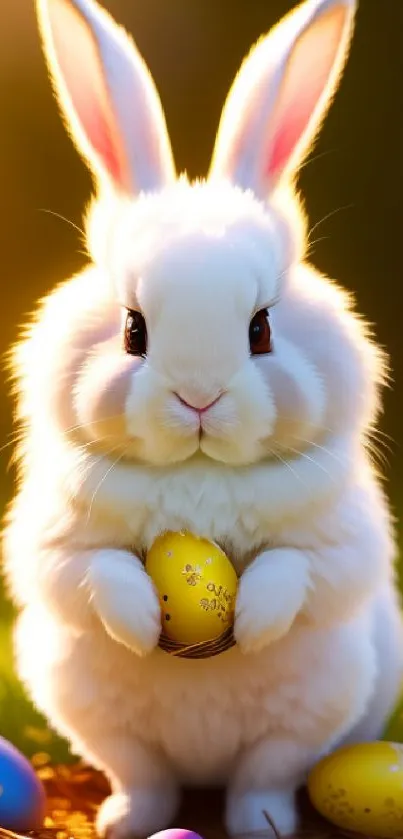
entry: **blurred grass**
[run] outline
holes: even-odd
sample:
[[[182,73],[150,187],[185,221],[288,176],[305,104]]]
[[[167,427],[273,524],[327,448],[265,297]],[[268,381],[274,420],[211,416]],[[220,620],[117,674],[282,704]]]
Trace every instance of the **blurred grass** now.
[[[9,740],[26,755],[30,757],[39,752],[44,752],[50,755],[54,762],[67,762],[70,758],[68,745],[50,730],[44,718],[38,713],[29,699],[15,672],[13,664],[12,635],[12,620],[1,620],[0,625],[0,733]],[[0,588],[0,612],[3,616],[4,593]]]
[[[30,758],[39,752],[48,754],[54,762],[68,762],[74,758],[70,754],[68,744],[57,736],[49,727],[46,721],[41,714],[37,712],[15,672],[13,649],[13,627],[15,614],[12,605],[7,597],[0,573],[0,734],[9,740],[26,755]],[[0,493],[0,511],[4,510],[6,503],[5,496],[6,494],[4,484]]]

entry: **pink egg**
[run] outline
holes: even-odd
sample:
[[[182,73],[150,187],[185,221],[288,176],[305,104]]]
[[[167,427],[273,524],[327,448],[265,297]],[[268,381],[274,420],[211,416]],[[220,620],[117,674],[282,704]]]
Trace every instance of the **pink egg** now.
[[[159,832],[148,839],[203,839],[200,835],[192,831],[186,829],[176,828],[172,828]]]

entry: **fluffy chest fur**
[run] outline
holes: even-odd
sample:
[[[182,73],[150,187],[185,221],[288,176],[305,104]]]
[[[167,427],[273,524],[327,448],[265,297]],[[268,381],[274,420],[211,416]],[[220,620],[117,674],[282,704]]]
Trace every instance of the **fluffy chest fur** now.
[[[95,460],[79,490],[81,529],[84,540],[93,532],[107,544],[111,538],[114,544],[133,547],[140,553],[146,550],[161,531],[185,529],[214,540],[230,552],[240,569],[249,561],[252,554],[265,547],[294,543],[298,532],[301,545],[318,538],[312,523],[319,516],[328,518],[330,510],[336,506],[340,496],[351,483],[349,449],[346,440],[333,440],[330,445],[310,455],[297,458],[291,463],[267,461],[245,468],[231,468],[200,458],[175,468],[163,469],[117,464],[114,468]],[[310,519],[309,530],[303,523]]]

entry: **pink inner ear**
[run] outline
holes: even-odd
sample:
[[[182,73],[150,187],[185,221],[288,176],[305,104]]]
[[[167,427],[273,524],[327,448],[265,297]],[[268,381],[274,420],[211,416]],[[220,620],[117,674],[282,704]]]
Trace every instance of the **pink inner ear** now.
[[[319,97],[327,81],[328,73],[323,73],[322,77],[315,80],[315,88],[305,92],[301,91],[299,98],[295,97],[295,101],[290,101],[281,116],[281,122],[277,132],[272,140],[270,151],[267,161],[267,168],[265,174],[270,178],[275,178],[285,167],[306,128]]]
[[[108,125],[104,115],[94,99],[91,95],[91,91],[81,89],[77,91],[75,103],[78,116],[86,133],[91,139],[91,143],[95,151],[101,159],[104,166],[115,182],[122,183],[122,178],[121,165],[112,140],[110,134]]]
[[[271,180],[276,180],[287,165],[295,149],[305,132],[320,98],[326,88],[336,58],[346,14],[345,6],[340,5],[331,10],[308,28],[307,32],[302,35],[291,53],[280,88],[279,99],[271,119],[271,125],[275,127],[270,136],[270,144],[266,159],[265,174]]]
[[[123,187],[125,182],[125,169],[124,156],[118,138],[114,136],[113,126],[114,122],[109,96],[103,75],[98,49],[90,28],[71,3],[64,0],[52,0],[49,6],[51,28],[57,60],[69,99],[82,130],[90,145],[96,153],[109,175]],[[74,44],[74,54],[70,45]],[[71,110],[67,101],[67,109]]]

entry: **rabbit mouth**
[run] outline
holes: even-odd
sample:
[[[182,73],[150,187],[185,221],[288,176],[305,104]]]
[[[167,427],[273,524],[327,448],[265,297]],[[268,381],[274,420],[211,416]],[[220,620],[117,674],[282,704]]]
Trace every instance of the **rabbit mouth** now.
[[[228,435],[238,423],[234,412],[225,401],[225,394],[221,391],[213,398],[198,406],[191,403],[178,394],[174,393],[174,401],[170,402],[168,410],[164,411],[163,421],[165,425],[180,434],[201,438],[207,436],[217,436]]]

